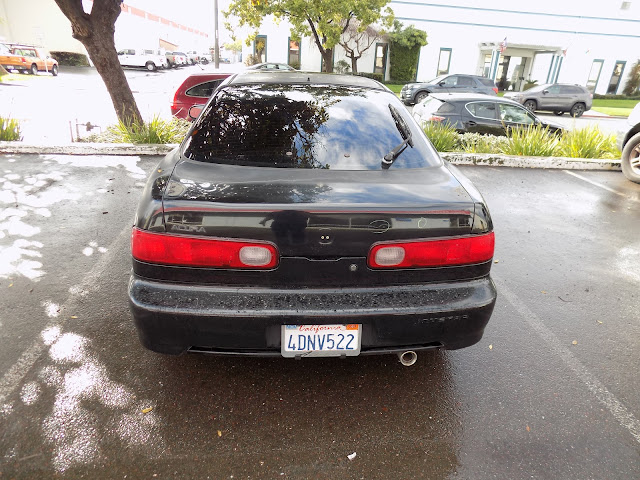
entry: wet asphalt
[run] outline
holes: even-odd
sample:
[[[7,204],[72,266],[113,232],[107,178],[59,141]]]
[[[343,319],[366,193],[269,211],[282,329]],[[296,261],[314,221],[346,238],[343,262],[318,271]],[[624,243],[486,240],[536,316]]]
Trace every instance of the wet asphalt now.
[[[126,292],[130,266],[128,244],[134,209],[147,173],[153,170],[159,158],[0,155],[0,478],[284,479],[640,479],[640,186],[629,182],[618,172],[571,172],[482,167],[460,168],[484,194],[493,216],[497,242],[493,275],[500,296],[482,342],[465,350],[422,353],[413,367],[402,367],[394,356],[302,360],[227,358],[197,355],[167,357],[144,350],[138,342],[128,309]]]

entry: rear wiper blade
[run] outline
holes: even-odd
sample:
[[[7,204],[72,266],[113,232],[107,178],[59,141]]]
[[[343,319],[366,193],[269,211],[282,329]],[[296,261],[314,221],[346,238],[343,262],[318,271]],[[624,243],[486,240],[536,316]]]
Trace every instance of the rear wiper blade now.
[[[384,169],[388,169],[394,162],[406,149],[407,145],[413,148],[412,133],[396,108],[389,104],[389,108],[397,128],[403,138],[403,142],[397,146],[382,158],[381,167]]]

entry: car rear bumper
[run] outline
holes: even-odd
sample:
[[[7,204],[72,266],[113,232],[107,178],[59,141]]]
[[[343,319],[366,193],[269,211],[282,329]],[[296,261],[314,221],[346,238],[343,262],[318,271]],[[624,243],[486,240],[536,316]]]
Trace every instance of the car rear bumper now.
[[[272,356],[280,355],[281,326],[287,324],[362,324],[362,354],[388,353],[431,348],[459,349],[476,343],[481,339],[496,302],[496,289],[490,277],[461,282],[369,288],[276,289],[248,287],[234,288],[215,286],[198,286],[154,282],[132,275],[129,285],[130,306],[141,343],[146,347],[159,353],[178,354],[190,350],[221,354]]]

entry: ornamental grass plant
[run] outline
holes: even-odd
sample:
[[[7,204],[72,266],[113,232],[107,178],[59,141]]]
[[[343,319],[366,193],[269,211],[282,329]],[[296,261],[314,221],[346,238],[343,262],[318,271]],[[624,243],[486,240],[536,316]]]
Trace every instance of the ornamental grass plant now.
[[[513,128],[509,130],[506,142],[500,146],[500,153],[509,155],[526,156],[553,156],[557,154],[560,141],[559,136],[550,132],[548,128],[544,128],[539,125],[530,125],[523,128]]]
[[[602,133],[596,126],[568,131],[562,137],[559,148],[559,155],[566,157],[577,158],[612,159],[621,157],[621,153],[617,148],[615,135]]]
[[[8,117],[0,117],[0,141],[18,141],[22,140],[21,130],[19,121],[15,119]]]
[[[435,148],[439,152],[449,152],[456,151],[459,146],[459,137],[460,137],[455,128],[448,123],[432,122],[426,122],[423,127],[425,133]]]

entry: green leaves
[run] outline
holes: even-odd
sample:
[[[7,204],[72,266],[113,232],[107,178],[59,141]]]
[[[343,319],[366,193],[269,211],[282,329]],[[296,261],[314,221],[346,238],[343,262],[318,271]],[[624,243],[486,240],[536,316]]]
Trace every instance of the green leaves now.
[[[227,19],[227,29],[234,31],[229,22],[231,17],[236,17],[240,27],[247,26],[257,29],[247,41],[248,43],[254,39],[263,20],[266,16],[273,15],[276,20],[283,19],[288,21],[292,26],[292,38],[298,38],[309,36],[313,36],[321,52],[325,49],[330,49],[337,45],[344,28],[344,22],[353,18],[358,19],[362,25],[374,24],[382,18],[382,9],[388,4],[388,0],[316,0],[312,1],[304,0],[233,0],[228,10],[223,13]],[[391,9],[386,9],[384,14],[389,15]]]

